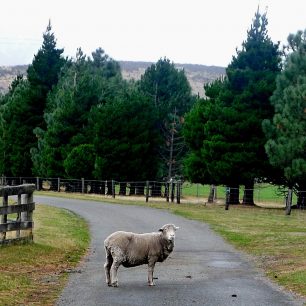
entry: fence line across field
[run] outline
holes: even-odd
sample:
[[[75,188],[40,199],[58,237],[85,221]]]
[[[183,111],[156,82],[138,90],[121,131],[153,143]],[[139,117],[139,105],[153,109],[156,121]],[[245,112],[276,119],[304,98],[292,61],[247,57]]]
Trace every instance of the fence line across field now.
[[[170,180],[169,182],[149,181],[143,181],[123,182],[112,180],[106,180],[104,181],[100,180],[74,179],[52,178],[28,177],[1,177],[0,185],[7,185],[11,186],[28,183],[34,184],[36,186],[36,190],[44,190],[62,192],[72,192],[92,194],[97,194],[114,197],[117,195],[122,196],[144,196],[147,202],[152,197],[160,197],[164,198],[168,201],[180,203],[181,192],[182,188],[180,180]]]
[[[87,194],[97,194],[115,198],[117,196],[133,196],[144,197],[147,202],[152,198],[163,198],[167,201],[180,203],[182,197],[186,199],[192,198],[193,200],[211,203],[217,202],[226,203],[228,196],[228,187],[224,186],[193,184],[187,182],[183,183],[179,180],[173,179],[169,181],[132,181],[132,182],[109,180],[97,180],[57,178],[25,177],[0,177],[0,185],[19,185],[25,183],[35,184],[37,190],[46,190],[60,192],[71,192]],[[283,189],[277,190],[273,194],[268,192],[267,184],[255,184],[254,189],[241,188],[237,189],[239,200],[242,203],[249,200],[250,194],[256,203],[273,204],[282,205],[286,206],[286,199],[288,191]],[[294,201],[297,196],[294,194]],[[306,195],[305,191],[300,191]],[[305,202],[303,205],[305,209]]]

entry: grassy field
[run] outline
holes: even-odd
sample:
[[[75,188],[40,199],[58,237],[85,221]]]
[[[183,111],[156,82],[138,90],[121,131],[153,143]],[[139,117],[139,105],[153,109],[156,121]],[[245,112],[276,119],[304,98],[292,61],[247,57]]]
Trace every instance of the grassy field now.
[[[265,203],[284,204],[284,195],[281,189],[277,186],[272,185],[268,184],[255,184],[254,189],[254,201],[258,203]],[[184,183],[182,187],[182,194],[187,197],[208,198],[209,193],[210,189],[209,185],[193,184],[188,183]],[[217,186],[217,198],[223,200],[225,199],[226,186]],[[242,201],[243,193],[243,188],[240,188],[240,198]],[[293,202],[296,198],[294,195]]]
[[[87,226],[84,220],[68,211],[37,204],[34,214],[34,243],[19,245],[0,246],[0,305],[53,305],[65,283],[69,274],[85,253],[89,244],[89,234]]]

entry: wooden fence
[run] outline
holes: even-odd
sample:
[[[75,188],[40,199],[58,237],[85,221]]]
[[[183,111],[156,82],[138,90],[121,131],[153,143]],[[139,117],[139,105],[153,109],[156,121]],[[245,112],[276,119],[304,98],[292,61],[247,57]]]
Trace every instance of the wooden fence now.
[[[98,194],[108,196],[116,197],[116,195],[123,196],[143,196],[148,203],[149,198],[164,198],[168,201],[180,203],[182,188],[182,181],[173,179],[169,181],[143,181],[121,182],[113,180],[88,180],[83,178],[79,179],[48,178],[34,177],[8,177],[2,176],[0,179],[0,185],[8,185],[13,186],[21,184],[33,184],[36,186],[36,190],[56,191],[57,192],[79,193]]]
[[[18,240],[33,240],[33,234],[32,230],[34,225],[32,215],[35,208],[35,204],[33,201],[33,193],[35,189],[35,184],[22,184],[24,185],[12,186],[8,186],[0,187],[0,195],[3,199],[2,207],[0,205],[0,244],[9,243]],[[12,199],[12,203],[9,203],[9,197],[13,195],[16,200]]]

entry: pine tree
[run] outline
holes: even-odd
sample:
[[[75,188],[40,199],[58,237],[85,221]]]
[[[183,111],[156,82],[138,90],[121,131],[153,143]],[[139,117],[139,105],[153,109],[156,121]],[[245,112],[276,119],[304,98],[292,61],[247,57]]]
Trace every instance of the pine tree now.
[[[44,112],[46,105],[47,96],[52,87],[57,83],[57,79],[64,61],[61,56],[63,49],[56,49],[56,42],[49,23],[46,31],[43,36],[44,39],[42,47],[35,56],[32,63],[27,70],[28,75],[26,81],[19,77],[13,82],[5,100],[5,104],[2,109],[2,119],[4,120],[3,139],[3,152],[4,156],[3,163],[3,173],[8,176],[31,176],[33,164],[31,158],[30,149],[37,146],[37,139],[33,131],[35,128],[44,126]]]
[[[300,31],[296,35],[291,34],[288,38],[288,46],[291,52],[287,57],[285,61],[284,69],[277,79],[277,86],[271,98],[271,102],[275,110],[275,114],[272,120],[265,120],[263,123],[264,130],[268,138],[268,140],[265,146],[271,164],[281,169],[285,180],[285,184],[291,189],[295,187],[299,192],[298,202],[298,206],[306,206],[306,158],[305,154],[306,150],[306,29],[304,32]]]
[[[209,178],[214,182],[227,185],[238,191],[240,185],[245,185],[246,193],[244,197],[244,203],[253,205],[253,187],[255,178],[266,178],[272,175],[272,168],[269,164],[264,148],[265,138],[261,126],[263,119],[272,117],[273,111],[269,101],[275,87],[275,77],[279,72],[281,59],[278,44],[273,43],[267,34],[267,19],[266,14],[262,15],[257,11],[250,29],[247,33],[247,39],[243,42],[241,50],[237,50],[237,55],[233,57],[232,61],[226,69],[226,77],[222,82],[211,87],[206,94],[208,96],[207,105],[204,109],[205,113],[204,132],[202,141],[201,156],[205,164],[205,172],[209,173]],[[239,193],[235,195],[233,202],[238,202]],[[199,161],[199,153],[197,158]]]
[[[56,40],[53,32],[52,31],[51,23],[50,20],[43,37],[43,42],[42,46],[34,57],[32,64],[27,68],[27,76],[31,90],[31,101],[32,117],[35,122],[33,127],[45,127],[45,123],[43,115],[46,107],[47,95],[57,83],[60,75],[61,70],[67,60],[63,58],[63,49],[56,49]]]
[[[191,88],[183,70],[177,70],[172,62],[171,64],[169,59],[164,58],[159,60],[157,63],[152,65],[146,70],[139,83],[140,90],[150,99],[158,114],[159,118],[157,128],[163,140],[160,146],[156,150],[160,156],[160,173],[157,178],[169,178],[169,176],[182,175],[182,170],[181,153],[185,151],[181,130],[181,126],[183,122],[183,117],[191,108],[194,102],[194,98],[191,93]],[[170,149],[169,135],[171,135],[173,120],[176,116],[176,125],[178,128],[175,133],[175,141],[174,146],[177,150]],[[175,163],[175,169],[173,166]]]

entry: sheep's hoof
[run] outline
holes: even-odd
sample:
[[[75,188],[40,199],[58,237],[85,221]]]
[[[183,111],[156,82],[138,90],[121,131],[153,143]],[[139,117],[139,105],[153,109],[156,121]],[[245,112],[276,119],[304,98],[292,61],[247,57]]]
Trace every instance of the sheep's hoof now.
[[[114,282],[110,285],[113,287],[118,287],[118,282],[116,282],[118,281]]]
[[[148,283],[149,286],[155,286],[155,283],[151,282],[153,283]]]

